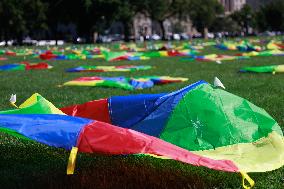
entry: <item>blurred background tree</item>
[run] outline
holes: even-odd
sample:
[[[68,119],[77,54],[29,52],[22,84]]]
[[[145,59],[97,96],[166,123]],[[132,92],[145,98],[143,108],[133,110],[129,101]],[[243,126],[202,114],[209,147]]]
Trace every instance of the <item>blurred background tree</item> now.
[[[104,35],[114,22],[120,22],[123,26],[123,35],[126,42],[133,38],[133,20],[138,13],[142,13],[158,24],[161,31],[161,38],[164,39],[168,38],[166,32],[165,21],[173,17],[179,19],[189,17],[192,23],[194,28],[203,33],[203,37],[207,38],[208,30],[215,32],[224,31],[234,33],[241,33],[249,34],[252,28],[255,31],[284,31],[284,0],[276,0],[266,4],[257,11],[253,10],[250,6],[246,5],[241,9],[230,14],[224,14],[224,7],[216,0],[123,0],[0,0],[0,39],[4,40],[15,39],[20,43],[23,37],[28,36],[37,39],[65,39],[69,41],[78,36],[85,38],[88,43],[93,42],[99,34]],[[173,32],[182,32],[182,25],[178,23],[173,23]],[[66,29],[71,26],[73,27],[73,32]]]
[[[198,31],[203,32],[204,39],[208,37],[208,28],[211,27],[215,20],[219,18],[217,16],[222,14],[224,13],[224,9],[222,5],[216,0],[205,0],[201,1],[197,0],[192,0],[192,2],[190,5],[189,11],[190,17],[192,20],[193,24],[197,29]]]
[[[282,0],[275,0],[277,1],[272,1],[272,2],[265,6],[262,6],[258,12],[256,14],[256,20],[257,26],[260,31],[268,31],[266,30],[273,31],[283,31],[284,29],[284,1]]]

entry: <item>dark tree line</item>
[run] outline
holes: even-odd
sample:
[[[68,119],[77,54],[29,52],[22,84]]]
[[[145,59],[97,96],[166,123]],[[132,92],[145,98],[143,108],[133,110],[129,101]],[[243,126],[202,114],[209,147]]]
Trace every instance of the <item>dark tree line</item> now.
[[[163,24],[165,20],[173,16],[181,17],[184,16],[189,16],[195,28],[207,36],[208,29],[217,30],[232,30],[242,28],[254,27],[262,31],[267,30],[273,30],[284,31],[284,0],[278,0],[262,8],[257,12],[253,12],[250,7],[246,6],[241,10],[229,16],[225,17],[222,5],[216,0],[0,0],[0,40],[16,39],[20,42],[24,36],[30,36],[34,38],[41,38],[60,39],[64,34],[58,29],[60,24],[73,24],[76,28],[77,36],[83,36],[90,42],[94,35],[102,33],[114,22],[119,21],[123,23],[125,40],[128,41],[131,34],[131,29],[133,26],[133,17],[139,12],[147,14],[153,20],[159,23],[162,33],[162,38],[165,39],[165,29]]]

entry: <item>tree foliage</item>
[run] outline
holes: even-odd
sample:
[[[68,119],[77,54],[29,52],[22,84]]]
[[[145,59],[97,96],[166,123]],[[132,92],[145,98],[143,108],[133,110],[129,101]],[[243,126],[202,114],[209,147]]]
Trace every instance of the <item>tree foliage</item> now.
[[[45,29],[48,27],[45,23],[46,17],[45,13],[47,9],[47,5],[40,0],[0,0],[0,24],[1,26],[0,31],[2,35],[6,40],[10,38],[16,38],[21,39],[24,35],[37,29]],[[21,40],[18,41],[21,42]]]
[[[240,31],[244,30],[246,33],[247,35],[249,27],[253,27],[255,24],[255,15],[252,9],[249,5],[244,5],[241,10],[234,12],[230,17],[238,24],[239,28]]]
[[[190,16],[193,22],[193,25],[200,31],[204,31],[204,35],[206,38],[206,31],[214,22],[218,15],[223,14],[224,10],[222,5],[216,0],[201,0],[203,1],[197,0],[192,0],[192,2],[190,6]]]
[[[165,35],[164,21],[169,18],[173,16],[177,16],[188,15],[189,12],[187,8],[188,8],[192,0],[145,0],[145,9],[147,13],[148,13],[152,20],[154,20],[158,22],[162,31],[162,38],[165,39]]]
[[[276,0],[266,6],[261,8],[256,14],[250,7],[246,5],[240,10],[225,18],[223,7],[218,0],[123,0],[0,0],[0,39],[17,39],[20,41],[23,36],[29,35],[34,36],[44,31],[44,35],[48,38],[59,39],[57,38],[66,37],[66,33],[60,33],[58,26],[72,24],[76,27],[75,29],[78,36],[83,36],[90,43],[94,33],[104,33],[113,23],[118,21],[122,23],[125,39],[128,41],[133,32],[133,19],[138,12],[142,13],[148,16],[159,24],[162,32],[162,38],[165,39],[166,35],[164,25],[165,21],[171,17],[180,18],[185,18],[190,17],[194,27],[199,31],[204,32],[204,36],[207,37],[208,28],[212,31],[241,31],[245,28],[248,33],[248,28],[257,25],[260,30],[265,30],[284,31],[284,0]],[[176,25],[179,31],[182,25]]]
[[[277,1],[273,1],[265,6],[262,6],[256,15],[257,15],[256,19],[257,21],[257,25],[260,31],[270,30],[271,31],[283,31],[284,29],[284,1],[282,0],[275,0]]]

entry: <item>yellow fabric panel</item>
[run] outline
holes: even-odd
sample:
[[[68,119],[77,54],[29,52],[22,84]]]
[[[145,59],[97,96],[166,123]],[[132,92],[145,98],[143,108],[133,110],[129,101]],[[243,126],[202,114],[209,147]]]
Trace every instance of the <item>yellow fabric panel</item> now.
[[[150,58],[149,57],[141,56],[140,59],[143,60],[149,60]]]
[[[162,79],[167,80],[174,80],[172,79],[177,80],[184,81],[188,81],[188,78],[177,77],[163,76],[159,78],[161,79],[164,80]]]
[[[41,96],[40,94],[36,93],[34,94],[18,107],[21,109],[26,108],[35,104],[40,100],[44,100],[48,105],[50,109],[53,114],[60,114],[65,115],[62,111],[57,108],[50,102]]]
[[[211,58],[209,59],[213,58],[212,59],[217,57],[217,54],[208,54],[210,55],[205,55],[205,58]]]
[[[234,162],[239,168],[241,170],[245,172],[262,172],[271,171],[279,168],[284,165],[284,138],[277,133],[273,131],[268,137],[262,138],[257,141],[253,143],[246,143],[231,145],[229,146],[216,148],[215,150],[195,151],[193,153],[200,155],[217,160],[230,160]]]
[[[280,65],[276,67],[275,72],[282,73],[280,72],[284,72],[284,65]]]
[[[168,55],[167,51],[159,51],[160,55],[163,56],[168,56]]]
[[[37,96],[40,94],[36,93],[34,94],[23,103],[18,107],[21,108],[25,108],[34,104],[37,102]]]
[[[267,48],[270,49],[279,49],[279,47],[273,43],[269,43],[268,45],[267,43]]]
[[[258,56],[260,54],[258,52],[252,51],[253,52],[245,53],[244,52],[244,56]]]
[[[99,83],[103,83],[105,81],[101,80],[96,80],[98,81],[83,81],[85,82],[77,81],[70,81],[63,84],[63,85],[68,86],[94,86]]]
[[[76,147],[72,147],[72,150],[71,150],[68,162],[67,169],[67,175],[71,175],[74,174],[75,165],[76,161],[77,154],[78,152],[78,148]]]

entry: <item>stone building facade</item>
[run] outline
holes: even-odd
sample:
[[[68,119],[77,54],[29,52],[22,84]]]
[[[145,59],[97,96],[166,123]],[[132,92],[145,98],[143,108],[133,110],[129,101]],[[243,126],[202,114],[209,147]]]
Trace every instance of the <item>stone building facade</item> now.
[[[148,15],[141,13],[137,13],[133,19],[133,34],[136,39],[140,37],[140,36],[144,36],[148,35],[150,36],[156,34],[160,36],[162,35],[162,30],[158,22],[154,20],[151,19]],[[163,23],[165,30],[165,34],[167,35],[171,35],[175,33],[182,33],[191,34],[196,31],[192,28],[192,24],[190,19],[188,16],[186,17],[181,18],[176,16],[174,16],[165,20]]]
[[[225,14],[229,14],[235,11],[237,11],[241,9],[246,3],[246,0],[219,0],[219,2],[223,5],[225,10]]]

